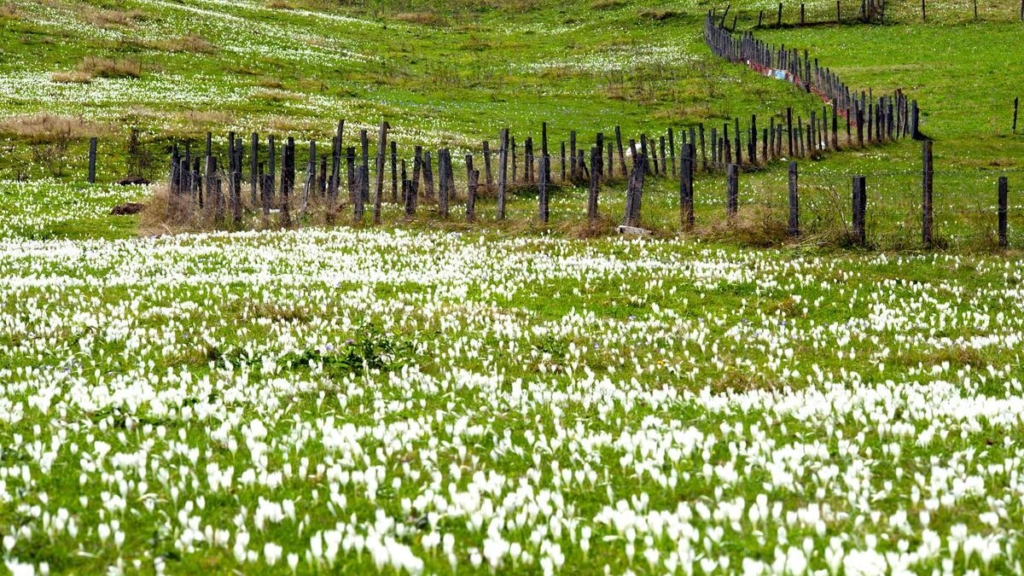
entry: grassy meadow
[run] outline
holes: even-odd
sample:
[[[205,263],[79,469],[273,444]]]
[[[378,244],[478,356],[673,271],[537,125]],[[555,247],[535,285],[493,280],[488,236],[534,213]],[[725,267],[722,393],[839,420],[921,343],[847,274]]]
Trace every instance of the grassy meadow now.
[[[765,41],[807,50],[851,85],[879,95],[899,88],[921,104],[923,133],[934,139],[936,247],[925,251],[920,243],[920,142],[911,141],[830,152],[800,162],[801,237],[786,236],[786,163],[780,161],[740,174],[740,215],[726,225],[724,175],[697,173],[695,231],[680,233],[678,182],[666,176],[646,179],[641,218],[651,237],[619,238],[625,180],[611,177],[601,188],[599,224],[586,225],[587,187],[560,181],[552,189],[550,225],[538,222],[536,187],[513,187],[506,220],[497,222],[494,192],[481,190],[472,224],[459,203],[446,220],[425,200],[411,220],[396,203],[384,201],[382,225],[354,224],[346,201],[332,224],[318,202],[287,229],[247,208],[239,225],[169,218],[166,179],[172,145],[201,150],[208,130],[223,164],[228,131],[297,138],[300,174],[308,139],[327,145],[340,118],[350,147],[387,120],[402,159],[411,160],[414,146],[452,149],[458,201],[466,199],[464,154],[476,154],[506,126],[520,142],[547,122],[553,149],[577,130],[582,147],[619,126],[628,139],[749,119],[822,110],[816,97],[710,55],[701,36],[707,2],[649,4],[622,0],[405,1],[265,0],[0,0],[0,571],[15,574],[747,574],[751,575],[1000,574],[1021,573],[1024,343],[1024,122],[1012,133],[1012,99],[1021,96],[1018,5],[1005,0],[964,3],[931,3],[924,23],[916,3],[892,3],[884,23],[791,26],[796,4],[786,4],[787,25],[754,30]],[[868,247],[849,244],[850,178],[868,175]],[[1009,250],[996,247],[996,179],[1010,181]],[[731,7],[738,31],[750,30],[778,4],[749,2]],[[89,137],[99,138],[98,183],[86,183],[86,150]],[[146,202],[142,215],[109,216],[113,205]],[[812,20],[832,15],[830,2],[807,5]],[[119,186],[126,175],[150,178],[153,185]]]

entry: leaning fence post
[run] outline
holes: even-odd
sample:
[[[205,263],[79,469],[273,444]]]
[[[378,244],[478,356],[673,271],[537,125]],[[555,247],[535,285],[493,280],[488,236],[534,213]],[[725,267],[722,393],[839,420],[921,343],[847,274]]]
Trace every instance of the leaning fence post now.
[[[92,184],[96,183],[96,138],[94,137],[89,138],[89,183]],[[1016,119],[1013,124],[1017,124]]]
[[[796,161],[790,161],[789,166],[789,213],[788,232],[790,236],[797,236],[800,234],[799,225],[799,209],[798,186],[798,166]]]
[[[739,167],[735,164],[729,164],[727,168],[727,220],[732,223],[738,211],[738,177]]]
[[[866,180],[864,176],[853,176],[853,230],[855,238],[858,244],[862,246],[866,245],[866,228],[865,224],[866,214]]]
[[[1008,246],[1007,231],[1008,195],[1008,178],[1004,176],[999,178],[998,183],[998,223],[999,245],[1002,249]]]
[[[923,190],[922,201],[922,241],[925,247],[931,247],[933,239],[933,169],[932,142],[926,139],[923,143],[923,179],[922,186]]]

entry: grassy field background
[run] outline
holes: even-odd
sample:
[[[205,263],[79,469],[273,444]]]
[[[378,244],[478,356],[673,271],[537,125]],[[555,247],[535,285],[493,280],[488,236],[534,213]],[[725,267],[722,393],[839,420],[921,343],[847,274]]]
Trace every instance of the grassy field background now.
[[[619,125],[628,139],[704,123],[709,127],[758,114],[762,124],[791,107],[804,118],[821,103],[791,86],[717,59],[704,47],[699,26],[706,10],[725,7],[700,3],[660,5],[621,1],[432,4],[430,9],[397,3],[159,1],[85,2],[7,0],[3,9],[0,118],[0,178],[83,180],[87,136],[100,136],[100,180],[110,182],[136,171],[152,179],[162,179],[172,143],[191,140],[197,148],[207,130],[216,133],[219,154],[228,130],[328,141],[337,119],[347,119],[347,142],[387,118],[402,156],[409,159],[414,145],[454,148],[457,167],[464,153],[478,151],[486,138],[495,148],[498,130],[507,125],[521,142],[547,121],[554,149],[576,129],[583,146]],[[1024,65],[1014,54],[1021,27],[1014,2],[983,2],[976,21],[969,3],[929,4],[927,23],[921,23],[918,5],[897,2],[889,7],[885,25],[835,24],[756,30],[760,38],[809,52],[855,88],[882,94],[899,88],[921,103],[924,133],[935,140],[937,231],[942,246],[985,248],[992,245],[996,177],[1010,176],[1012,232],[1020,227],[1024,128],[1012,134],[1012,106]],[[917,246],[914,222],[919,194],[920,144],[906,143],[832,154],[821,160],[800,163],[809,231],[834,237],[842,228],[852,175],[867,174],[873,245],[897,249]],[[743,177],[741,201],[751,221],[777,220],[786,207],[782,164]],[[644,222],[662,234],[675,234],[675,183],[648,182],[651,209]],[[724,191],[723,177],[711,175],[698,184],[698,222],[716,228]],[[732,7],[739,31],[754,28],[759,10],[775,11],[775,4],[749,3]],[[126,151],[131,128],[139,128],[145,161],[129,162]],[[808,7],[809,19],[831,17],[824,4]],[[785,4],[786,21],[792,23],[798,4]],[[607,195],[614,202],[622,192],[614,182]],[[568,220],[578,222],[585,204]]]

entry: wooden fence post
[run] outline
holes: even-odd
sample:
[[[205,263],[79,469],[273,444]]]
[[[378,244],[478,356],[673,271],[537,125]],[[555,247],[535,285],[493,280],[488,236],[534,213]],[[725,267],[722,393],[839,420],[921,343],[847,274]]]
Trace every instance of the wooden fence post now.
[[[864,176],[853,176],[853,231],[856,242],[862,246],[866,245],[866,180]]]
[[[494,183],[492,173],[491,152],[489,142],[485,140],[482,144],[483,148],[486,190],[490,191],[493,190]]]
[[[577,163],[577,140],[575,131],[570,131],[569,147],[570,157],[570,179],[577,180],[580,172]]]
[[[1008,178],[1004,176],[999,178],[998,183],[998,223],[999,245],[1002,249],[1008,247],[1007,232],[1008,195]]]
[[[924,140],[923,146],[922,215],[922,241],[925,247],[931,248],[933,239],[933,172],[932,141]]]
[[[1015,97],[1014,102],[1014,107],[1012,127],[1012,131],[1015,135],[1017,130],[1017,125],[1019,105],[1019,97]],[[1022,6],[1024,6],[1024,0],[1022,0]]]
[[[667,131],[668,137],[668,150],[669,156],[667,162],[671,169],[671,174],[672,178],[676,178],[676,166],[675,147],[673,130],[670,126]],[[664,159],[664,144],[663,142],[662,147],[663,161]]]
[[[466,216],[467,222],[473,222],[475,218],[475,201],[479,175],[479,171],[475,170],[469,173],[469,181],[467,187],[467,201]]]
[[[727,220],[732,224],[738,211],[738,180],[739,166],[735,164],[729,164],[727,168]]]
[[[89,153],[88,176],[88,182],[91,184],[95,183],[96,179],[96,172],[97,150],[98,139],[95,137],[91,137],[89,144]]]
[[[387,121],[382,121],[380,128],[375,170],[376,184],[374,203],[373,223],[378,226],[381,222],[382,202],[383,194],[384,176],[385,156],[387,148],[387,132],[390,127]]]
[[[921,134],[919,128],[919,113],[918,104],[916,100],[911,101],[911,137],[916,140],[921,139]]]
[[[693,190],[693,182],[695,158],[695,146],[691,143],[683,145],[681,152],[680,179],[680,213],[681,225],[684,231],[692,231],[694,223],[693,202],[694,195]]]
[[[625,226],[636,227],[639,225],[640,221],[644,177],[647,170],[647,160],[645,155],[641,154],[634,156],[633,168],[628,181],[627,189],[624,224]]]
[[[423,153],[422,160],[423,164],[422,169],[423,180],[425,191],[425,198],[432,200],[435,198],[435,190],[432,164],[433,160],[429,150],[425,150]]]
[[[616,125],[615,130],[616,142],[620,164],[620,172],[623,178],[627,176],[627,168],[624,154],[623,141],[620,127]]]
[[[450,161],[450,155],[448,150],[442,148],[438,152],[438,212],[441,218],[446,219],[449,215],[449,208],[450,190],[448,184],[447,173]]]
[[[588,208],[588,224],[592,226],[597,222],[599,215],[598,210],[599,194],[599,179],[596,171],[591,169],[589,183]],[[591,151],[591,165],[595,163],[596,156],[602,153],[595,146]],[[609,163],[609,176],[612,172],[612,167]]]
[[[258,160],[259,136],[257,132],[251,133],[250,154],[250,173],[251,203],[254,208],[259,205],[258,198],[259,183],[258,172]]]
[[[798,166],[796,161],[789,161],[789,211],[788,232],[790,236],[797,236],[800,234],[799,223],[799,209],[798,186]]]
[[[497,206],[497,219],[504,220],[506,213],[506,192],[507,178],[509,137],[507,128],[501,130],[499,138],[500,142],[499,155],[498,191]]]
[[[560,144],[560,182],[565,183],[567,179],[567,150],[565,141],[561,141]]]
[[[399,188],[398,179],[397,144],[395,141],[390,142],[391,168],[392,192],[391,200],[393,204],[398,204],[398,192]],[[340,147],[340,141],[339,143],[339,149]]]
[[[538,201],[539,217],[542,224],[548,224],[550,211],[549,207],[548,186],[550,157],[543,153],[540,159],[540,167],[538,179]]]
[[[778,6],[777,27],[781,27],[782,23],[783,3],[780,2]]]

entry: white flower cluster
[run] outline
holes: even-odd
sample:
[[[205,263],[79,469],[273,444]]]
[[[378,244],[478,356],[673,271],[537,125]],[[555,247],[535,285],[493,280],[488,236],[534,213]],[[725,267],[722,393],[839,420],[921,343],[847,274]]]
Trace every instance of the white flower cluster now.
[[[15,573],[45,573],[55,568],[85,572],[190,571],[214,561],[219,569],[410,573],[496,571],[709,574],[838,574],[1019,572],[1023,451],[1016,438],[1024,414],[1020,362],[1024,266],[1007,260],[945,256],[823,258],[772,252],[730,252],[664,242],[578,241],[440,233],[342,230],[219,234],[127,241],[0,241],[0,529],[3,561]]]
[[[85,186],[48,179],[32,181],[0,180],[0,239],[26,239],[39,238],[58,225],[96,219],[109,213],[112,207],[125,202],[136,201],[146,195],[146,187],[109,185]]]

